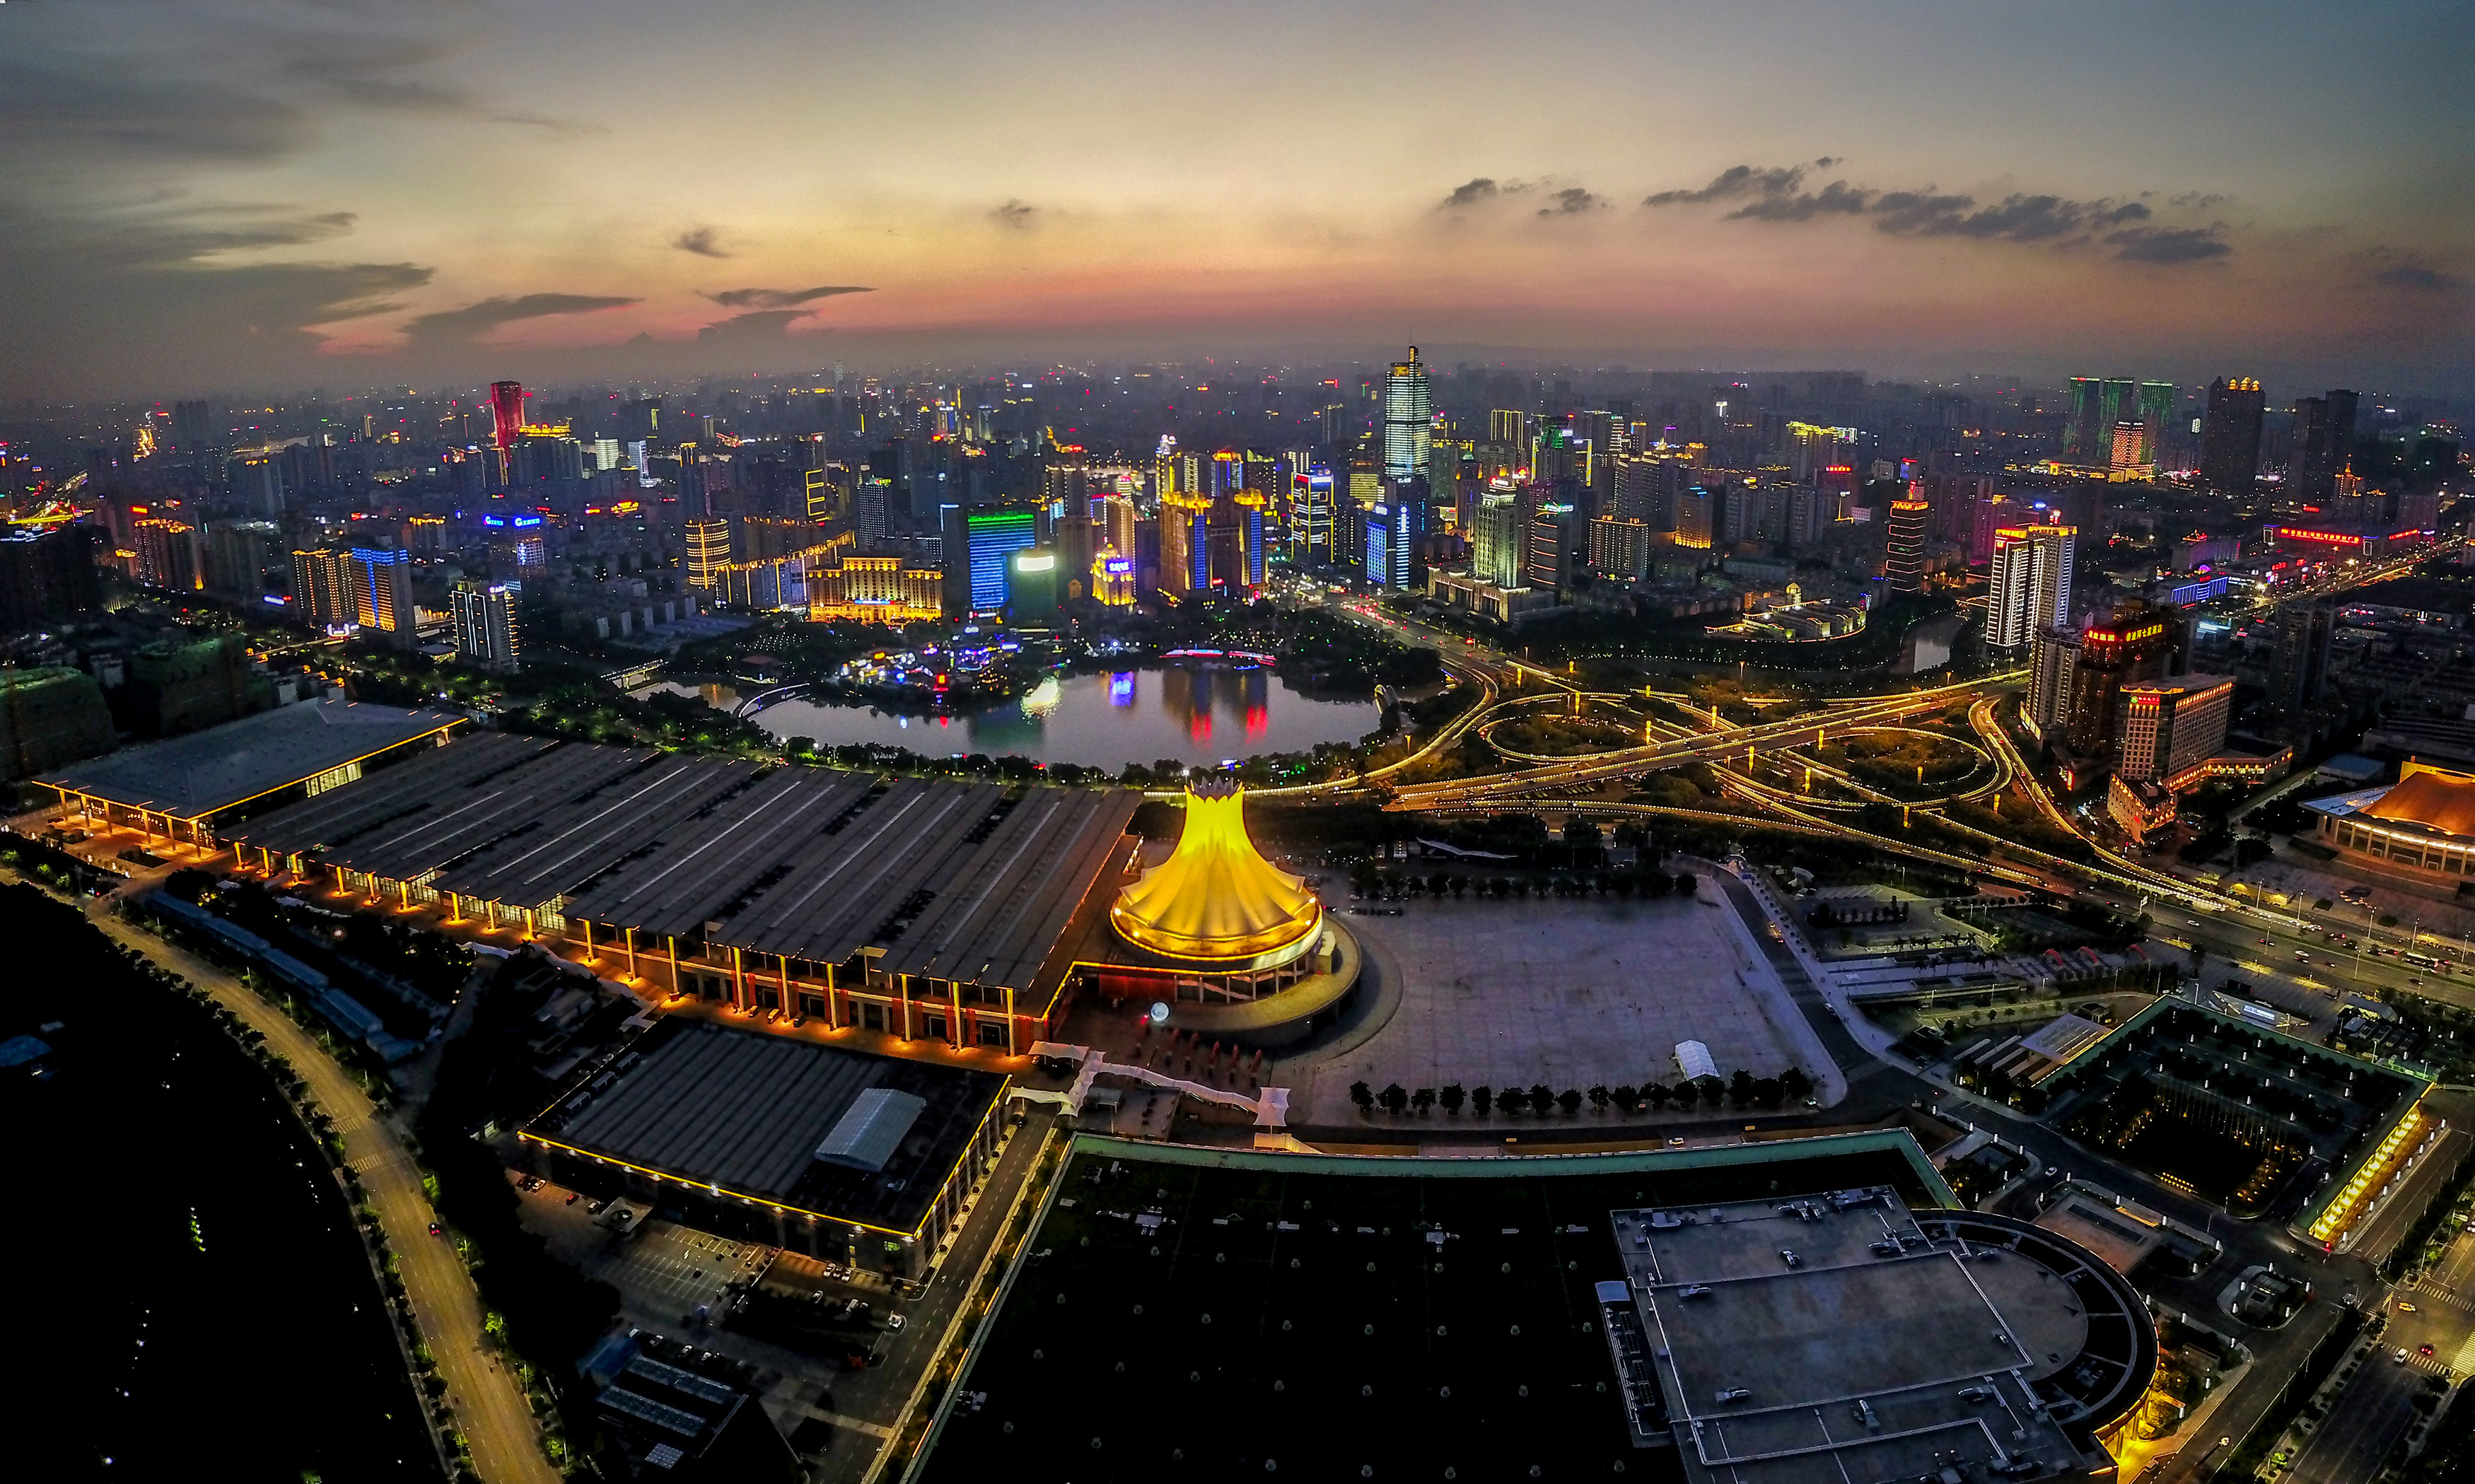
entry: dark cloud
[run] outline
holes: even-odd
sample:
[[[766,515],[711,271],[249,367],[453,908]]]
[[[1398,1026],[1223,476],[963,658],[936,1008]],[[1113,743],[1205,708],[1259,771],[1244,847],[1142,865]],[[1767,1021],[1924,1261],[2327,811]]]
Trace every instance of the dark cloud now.
[[[2470,287],[2469,280],[2423,265],[2399,265],[2372,274],[2373,281],[2382,285],[2429,292],[2461,292]]]
[[[730,253],[719,245],[717,230],[709,226],[699,226],[683,231],[672,239],[670,245],[677,250],[698,255],[718,259],[732,256]]]
[[[1605,205],[1603,199],[1586,189],[1578,187],[1568,187],[1555,191],[1549,199],[1550,203],[1535,213],[1541,217],[1581,214],[1605,208]]]
[[[1876,228],[1887,232],[1924,235],[1948,235],[2019,242],[2038,242],[2076,237],[2150,217],[2149,208],[2138,202],[2119,203],[2104,199],[2085,203],[2048,195],[2015,194],[1979,208],[1970,197],[1915,194],[1876,219]]]
[[[591,127],[551,117],[468,86],[463,61],[502,36],[503,19],[477,0],[109,0],[78,6],[6,6],[7,42],[0,45],[0,281],[10,285],[0,322],[0,383],[60,393],[127,390],[141,376],[151,385],[261,387],[332,374],[314,326],[396,312],[435,278],[425,264],[325,260],[356,221],[349,211],[214,199],[203,183],[231,167],[275,170],[361,128],[379,112],[567,134]]]
[[[2165,264],[2192,263],[2230,255],[2234,250],[2218,235],[2221,228],[2213,226],[2201,229],[2180,229],[2150,227],[2132,228],[2108,233],[2103,241],[2117,249],[2116,257],[2127,261]]]
[[[0,314],[0,367],[18,368],[25,385],[55,395],[118,390],[139,366],[156,385],[232,386],[239,379],[292,375],[314,364],[323,339],[310,327],[402,310],[405,296],[431,283],[433,270],[419,264],[319,261],[233,262],[230,255],[252,248],[311,245],[333,240],[350,226],[350,212],[287,213],[269,207],[237,207],[123,212],[103,223],[43,214],[20,203],[0,202],[0,261],[10,282],[8,314]]]
[[[697,337],[700,343],[762,341],[778,341],[788,334],[790,323],[807,316],[812,311],[801,309],[767,309],[739,314],[700,328]]]
[[[1580,186],[1560,186],[1551,178],[1526,180],[1478,177],[1456,187],[1436,205],[1437,212],[1452,212],[1483,207],[1497,200],[1527,196],[1544,201],[1534,213],[1543,218],[1580,215],[1606,208],[1608,203],[1595,192]]]
[[[1844,182],[1833,182],[1818,192],[1788,192],[1764,195],[1728,213],[1728,219],[1800,221],[1826,214],[1861,214],[1868,209],[1875,193],[1847,185]]]
[[[2111,248],[2119,260],[2162,264],[2191,263],[2230,255],[2234,249],[2221,238],[2222,225],[2187,228],[2149,225],[2155,213],[2143,201],[2109,198],[2080,200],[2048,194],[2016,193],[1986,205],[1967,193],[1943,193],[1933,188],[1883,191],[1835,179],[1817,190],[1804,188],[1809,172],[1841,162],[1831,156],[1808,164],[1767,168],[1740,165],[1722,172],[1702,188],[1666,190],[1644,198],[1645,207],[1732,203],[1724,219],[1795,223],[1825,216],[1865,216],[1882,233],[1898,236],[1950,237],[2026,244]],[[2177,206],[2203,198],[2176,198]]]
[[[723,307],[775,309],[803,304],[831,296],[871,292],[870,288],[861,286],[835,285],[793,290],[747,287],[701,295]]]
[[[1002,225],[1018,230],[1028,229],[1040,208],[1015,198],[994,208],[991,213],[992,218]]]
[[[72,53],[47,56],[19,44],[0,49],[0,136],[27,165],[72,165],[87,169],[118,159],[173,163],[262,161],[287,156],[311,144],[316,133],[307,114],[285,99],[251,93],[214,77],[187,80],[179,87],[132,77]]]
[[[1963,195],[1940,194],[1928,190],[1885,192],[1873,199],[1873,206],[1877,229],[1894,234],[1926,232],[1932,223],[1949,218],[1973,206],[1973,198]]]
[[[1646,197],[1642,205],[1654,207],[1676,205],[1703,204],[1752,197],[1777,198],[1794,193],[1809,167],[1803,165],[1768,169],[1740,165],[1724,170],[1706,185],[1697,190],[1668,190]]]
[[[408,341],[415,344],[468,342],[500,326],[524,320],[589,312],[630,305],[642,302],[635,298],[582,295],[551,292],[511,297],[493,297],[457,309],[422,314],[403,327]]]

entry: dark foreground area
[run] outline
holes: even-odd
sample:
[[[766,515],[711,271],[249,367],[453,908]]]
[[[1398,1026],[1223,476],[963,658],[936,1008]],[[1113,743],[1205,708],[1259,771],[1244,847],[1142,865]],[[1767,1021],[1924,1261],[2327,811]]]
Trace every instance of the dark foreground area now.
[[[208,1010],[132,965],[72,909],[15,885],[0,887],[0,934],[13,961],[0,985],[0,1040],[31,1034],[53,1050],[39,1060],[0,1071],[0,1127],[6,1127],[10,1218],[0,1229],[0,1290],[17,1323],[10,1473],[26,1479],[210,1477],[253,1481],[437,1481],[441,1471],[343,1194],[319,1149],[266,1073],[229,1040]]]

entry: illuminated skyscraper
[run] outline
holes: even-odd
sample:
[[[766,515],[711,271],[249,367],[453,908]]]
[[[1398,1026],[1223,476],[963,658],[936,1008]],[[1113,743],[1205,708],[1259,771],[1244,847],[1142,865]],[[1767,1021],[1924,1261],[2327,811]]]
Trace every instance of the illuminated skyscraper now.
[[[1895,593],[1915,593],[1923,590],[1924,572],[1924,546],[1930,507],[1923,499],[1904,499],[1894,501],[1890,508],[1884,573],[1888,587]]]
[[[1573,590],[1576,573],[1586,566],[1587,537],[1584,520],[1575,504],[1555,502],[1538,505],[1529,521],[1525,572],[1526,585],[1564,596]]]
[[[509,380],[492,383],[490,399],[498,476],[502,482],[509,476],[512,453],[524,425],[523,401],[527,394],[520,382]]]
[[[2110,620],[2089,626],[2058,654],[2056,684],[2066,744],[2084,759],[2109,757],[2116,742],[2120,699],[2128,685],[2167,678],[2183,630],[2177,613],[2134,599],[2118,607]]]
[[[2117,774],[2122,779],[2174,785],[2224,747],[2235,687],[2233,679],[2197,673],[2169,679],[2122,686]]]
[[[1675,545],[1679,547],[1707,550],[1714,545],[1715,508],[1717,502],[1705,487],[1694,485],[1679,492],[1675,506]]]
[[[985,511],[969,513],[963,521],[966,533],[965,550],[957,552],[949,537],[946,557],[949,568],[959,559],[967,563],[970,612],[994,612],[1009,605],[1014,553],[1037,545],[1034,515],[1024,511]]]
[[[1783,449],[1792,477],[1800,483],[1813,482],[1822,470],[1835,463],[1846,462],[1840,456],[1843,443],[1852,442],[1854,429],[1819,426],[1792,420],[1787,424],[1783,436]]]
[[[1996,530],[1986,624],[1986,642],[1990,647],[2009,653],[2027,648],[2040,629],[2063,624],[2069,617],[2075,529],[2067,525],[2008,526]]]
[[[399,548],[354,547],[351,552],[351,574],[354,584],[355,618],[366,637],[381,636],[396,647],[410,647],[417,644],[415,608],[411,595],[410,554]]]
[[[1384,394],[1383,474],[1389,483],[1428,474],[1433,430],[1433,413],[1428,377],[1413,345],[1406,360],[1392,364]]]
[[[2163,458],[2165,432],[2174,415],[2178,389],[2171,383],[2144,381],[2139,384],[2136,419],[2141,426],[2141,440],[2136,464],[2154,468]]]
[[[457,581],[451,594],[451,607],[456,650],[462,660],[488,669],[513,672],[519,666],[519,647],[516,620],[517,589],[513,584],[472,581]]]
[[[292,552],[292,613],[298,620],[320,627],[355,621],[355,609],[350,557],[326,547]]]
[[[2349,465],[2359,396],[2351,390],[2331,390],[2322,397],[2300,399],[2293,405],[2293,428],[2286,493],[2291,498],[2311,501],[2326,499],[2334,493],[2336,474]]]
[[[1292,560],[1310,563],[1329,563],[1334,560],[1335,516],[1334,479],[1330,470],[1311,465],[1306,472],[1293,476],[1287,523]]]
[[[2144,471],[2148,466],[2143,455],[2144,437],[2143,426],[2139,421],[2127,419],[2116,423],[2107,464],[2111,472],[2120,474]]]
[[[1382,499],[1365,508],[1363,552],[1365,580],[1379,586],[1407,590],[1412,585],[1415,551],[1426,531],[1427,505],[1421,480],[1386,482]]]
[[[2209,388],[2202,428],[2200,481],[2203,489],[2212,494],[2236,497],[2249,496],[2253,491],[2262,439],[2265,401],[2260,382],[2253,377],[2217,378]]]
[[[731,561],[729,526],[726,519],[709,516],[690,518],[685,523],[686,570],[689,586],[702,590],[714,588],[717,571]]]
[[[1603,518],[1589,523],[1589,566],[1602,576],[1624,581],[1637,581],[1648,574],[1653,552],[1650,528],[1642,522]]]
[[[1010,620],[1026,625],[1041,626],[1053,622],[1058,614],[1060,567],[1058,554],[1051,548],[1026,547],[1008,551],[1005,564],[1006,611]]]
[[[1483,499],[1475,514],[1472,537],[1472,575],[1481,581],[1508,589],[1522,587],[1526,562],[1527,530],[1522,502],[1517,495],[1507,491],[1490,493]]]
[[[1134,501],[1125,496],[1109,496],[1095,502],[1095,520],[1100,523],[1100,538],[1107,547],[1121,556],[1130,556],[1135,552],[1137,513]]]
[[[2104,464],[2110,459],[2115,426],[2127,417],[2138,418],[2139,383],[2126,378],[2099,378],[2078,377],[2071,380],[2070,411],[2065,429],[2063,458],[2078,464]]]

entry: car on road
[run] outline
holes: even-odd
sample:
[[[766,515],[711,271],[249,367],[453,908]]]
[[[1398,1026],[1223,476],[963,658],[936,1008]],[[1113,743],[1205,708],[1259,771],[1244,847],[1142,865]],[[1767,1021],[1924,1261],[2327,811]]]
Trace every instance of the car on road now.
[[[2395,1365],[2405,1365],[2409,1352],[2405,1348],[2400,1348],[2395,1350],[2392,1358]]]
[[[2401,1301],[2397,1305],[2399,1312],[2412,1313],[2417,1312],[2417,1306],[2412,1302]]]
[[[443,1228],[440,1223],[433,1221],[429,1224],[429,1233],[434,1237],[443,1235]]]
[[[2421,1344],[2417,1349],[2420,1355],[2427,1357],[2434,1356],[2436,1352],[2435,1348],[2431,1343]]]

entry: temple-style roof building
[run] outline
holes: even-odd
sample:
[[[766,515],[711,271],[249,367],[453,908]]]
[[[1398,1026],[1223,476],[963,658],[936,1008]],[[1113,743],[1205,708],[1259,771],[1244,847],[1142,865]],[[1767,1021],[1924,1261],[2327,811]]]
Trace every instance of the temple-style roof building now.
[[[1245,832],[1242,815],[1243,789],[1232,780],[1214,780],[1193,786],[1187,793],[1183,832],[1171,856],[1121,890],[1109,914],[1113,928],[1125,942],[1147,952],[1201,967],[1264,968],[1300,957],[1315,946],[1324,917],[1322,906],[1301,878],[1277,869],[1257,851]]]
[[[2461,884],[2475,876],[2475,774],[2412,760],[2402,765],[2400,782],[2305,802],[2304,808],[2316,818],[2316,840],[2347,864],[2376,875],[2401,875],[2437,884]]]

